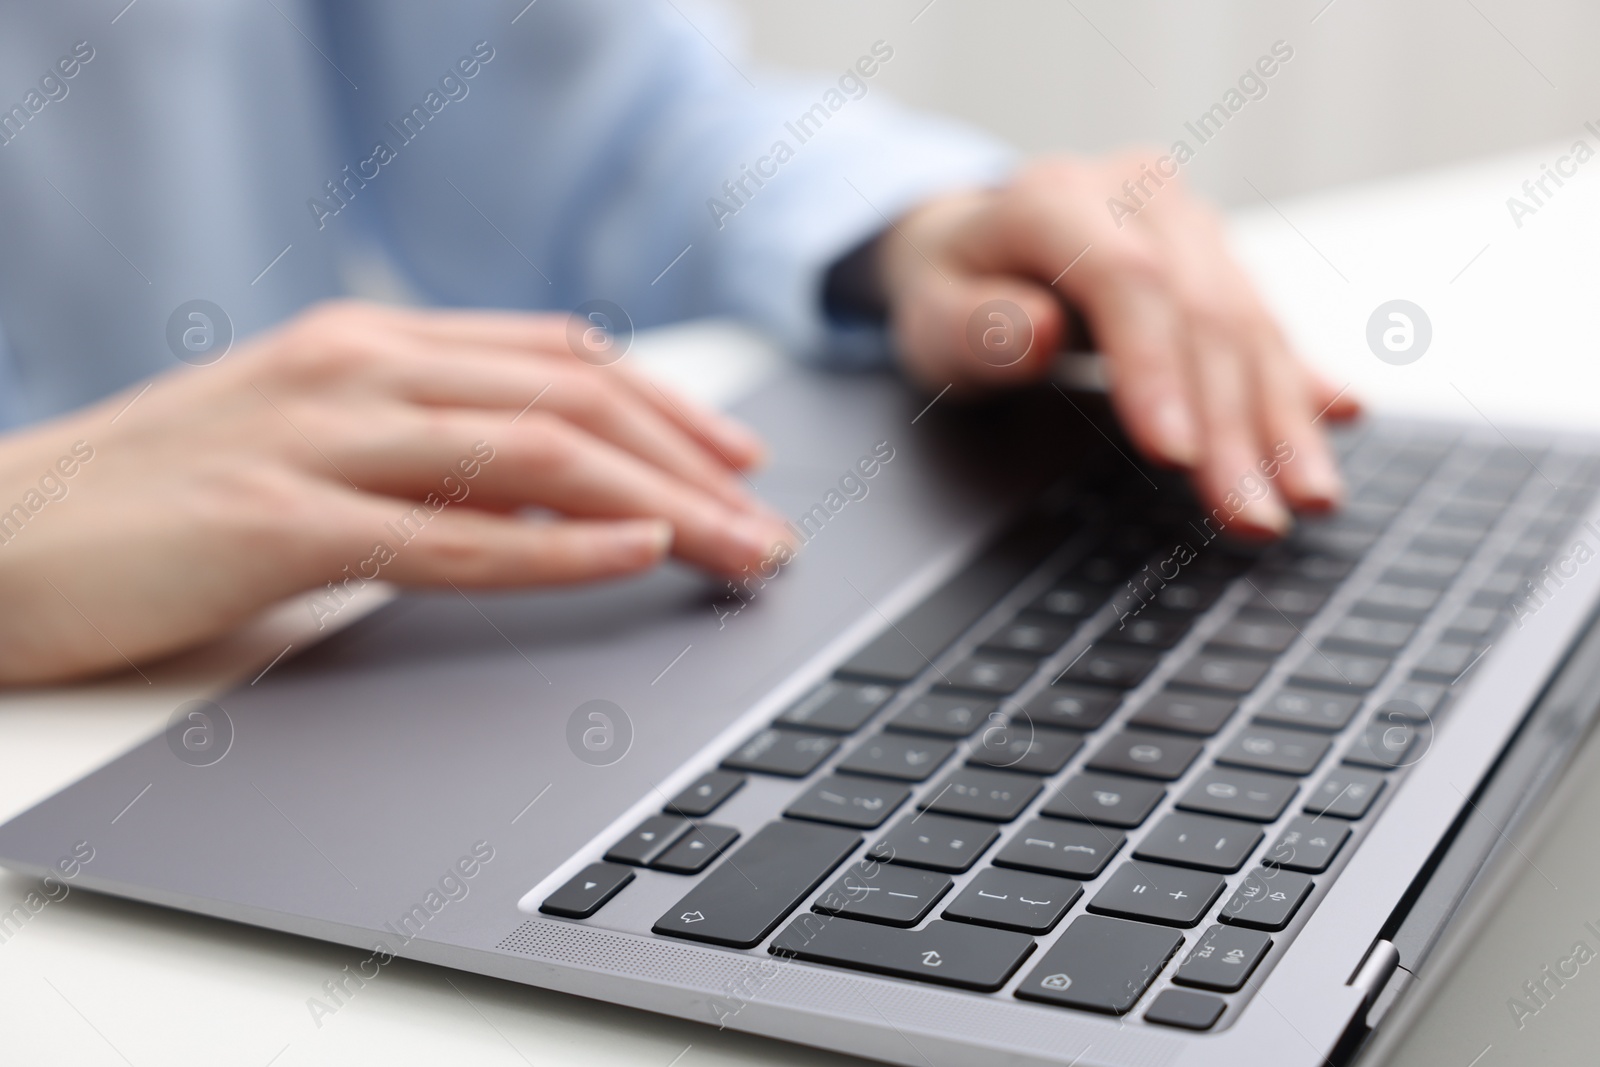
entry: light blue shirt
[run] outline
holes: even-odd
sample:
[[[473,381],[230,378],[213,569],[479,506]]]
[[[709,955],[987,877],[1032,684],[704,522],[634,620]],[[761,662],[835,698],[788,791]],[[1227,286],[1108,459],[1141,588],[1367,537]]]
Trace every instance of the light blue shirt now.
[[[686,0],[457,0],[444,4],[388,0],[8,0],[0,12],[0,425],[22,423],[72,409],[179,363],[166,337],[173,310],[196,298],[220,305],[241,337],[281,321],[313,301],[345,293],[353,250],[379,246],[423,300],[443,305],[568,310],[597,297],[621,305],[638,327],[707,314],[751,320],[801,356],[850,366],[883,359],[882,333],[830,324],[821,311],[820,286],[828,265],[910,206],[941,191],[999,180],[1013,164],[1008,150],[962,127],[894,107],[879,83],[909,40],[861,41],[856,60],[820,78],[787,78],[749,63],[721,11]]]

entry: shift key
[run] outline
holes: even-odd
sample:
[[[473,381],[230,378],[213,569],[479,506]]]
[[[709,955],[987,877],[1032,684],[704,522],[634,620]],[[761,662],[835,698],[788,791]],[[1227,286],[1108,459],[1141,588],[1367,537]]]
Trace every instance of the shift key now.
[[[859,836],[846,830],[790,820],[769,823],[707,875],[652,926],[655,933],[739,948],[751,948],[764,938],[862,842]]]
[[[846,919],[808,914],[795,919],[770,945],[773,954],[911,979],[988,992],[1000,989],[1034,948],[1034,940],[1025,934],[935,919],[922,930],[900,929]]]

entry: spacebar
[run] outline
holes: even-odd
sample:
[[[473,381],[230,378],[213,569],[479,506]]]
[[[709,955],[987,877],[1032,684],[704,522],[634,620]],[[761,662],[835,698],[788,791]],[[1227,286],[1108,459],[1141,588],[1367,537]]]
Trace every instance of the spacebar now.
[[[654,933],[742,948],[755,946],[861,843],[861,837],[846,830],[795,821],[781,820],[768,824],[720,864],[653,925]]]
[[[795,919],[771,944],[772,954],[982,991],[997,991],[1035,947],[1032,938],[1022,934],[936,919],[921,930],[902,929],[808,913]]]

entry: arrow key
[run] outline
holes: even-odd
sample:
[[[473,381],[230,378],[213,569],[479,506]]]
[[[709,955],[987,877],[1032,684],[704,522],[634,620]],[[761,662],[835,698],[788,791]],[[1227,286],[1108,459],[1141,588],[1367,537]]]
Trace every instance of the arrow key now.
[[[695,874],[703,870],[738,839],[740,831],[731,827],[713,824],[699,824],[650,865],[654,869],[681,874]]]
[[[626,867],[608,863],[594,863],[585,868],[544,901],[539,908],[542,913],[577,919],[588,918],[634,879],[634,872]]]
[[[604,857],[608,862],[648,866],[665,853],[689,830],[691,825],[688,820],[672,815],[656,815],[645,819],[634,831],[611,848]]]

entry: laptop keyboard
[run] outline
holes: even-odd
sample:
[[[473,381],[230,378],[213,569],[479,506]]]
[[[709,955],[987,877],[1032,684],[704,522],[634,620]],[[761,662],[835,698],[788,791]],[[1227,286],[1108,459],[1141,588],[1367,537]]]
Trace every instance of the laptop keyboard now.
[[[1423,758],[1475,667],[1515,615],[1529,611],[1595,491],[1600,455],[1573,447],[1512,446],[1499,436],[1380,425],[1339,436],[1352,497],[1340,514],[1302,522],[1285,542],[1252,551],[1217,539],[1204,514],[1145,505],[1137,523],[1125,501],[1047,523],[1028,551],[986,554],[909,613],[544,902],[546,914],[589,920],[646,868],[684,878],[682,898],[653,924],[655,934],[1050,1005],[1120,1015],[1142,1008],[1145,1021],[1197,1030],[1214,1028],[1249,997],[1247,983],[1272,966],[1356,849],[1399,778]],[[706,820],[753,776],[793,783],[783,813],[740,841],[738,829]]]

